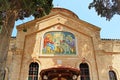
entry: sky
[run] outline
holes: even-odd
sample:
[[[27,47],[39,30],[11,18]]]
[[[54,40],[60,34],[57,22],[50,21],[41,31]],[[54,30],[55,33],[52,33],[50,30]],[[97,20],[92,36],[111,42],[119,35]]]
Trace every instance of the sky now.
[[[90,2],[91,4],[92,0],[53,0],[53,3],[54,7],[58,7],[67,9],[75,13],[79,18],[79,19],[87,22],[101,28],[100,35],[101,38],[112,39],[120,39],[120,30],[119,32],[120,28],[120,21],[119,23],[120,19],[120,15],[114,15],[112,19],[110,21],[106,21],[106,18],[102,18],[99,16],[97,14],[94,9],[95,8],[89,9],[88,10],[88,6]],[[32,17],[28,18],[24,19],[26,20],[19,20],[15,22],[15,27],[20,24],[22,24],[26,22],[35,19]],[[17,30],[16,32],[16,28],[14,28],[12,35],[12,36],[16,36]]]

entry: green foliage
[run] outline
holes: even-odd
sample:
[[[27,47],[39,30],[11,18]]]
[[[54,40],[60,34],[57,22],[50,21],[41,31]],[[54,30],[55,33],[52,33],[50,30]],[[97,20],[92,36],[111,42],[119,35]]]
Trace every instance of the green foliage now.
[[[2,30],[2,28],[3,24],[2,26],[0,23],[0,34]]]
[[[32,15],[36,18],[38,18],[48,14],[52,8],[53,7],[52,2],[54,0],[0,0],[0,15],[2,16],[0,16],[3,20],[7,14],[5,14],[9,11],[16,11],[18,13],[18,17],[17,15],[16,20],[20,19],[24,19],[26,17],[30,17],[28,16]]]
[[[32,15],[36,18],[39,18],[48,14],[49,14],[49,13],[53,6],[52,3],[53,0],[0,0],[0,23],[6,22],[4,21],[8,16],[10,11],[11,12],[16,12],[17,16],[15,17],[17,21],[18,19],[22,20],[26,17],[28,17]],[[24,29],[23,31],[25,32],[28,30]]]
[[[18,19],[24,19],[24,17],[30,17],[28,16],[32,15],[36,18],[39,18],[43,16],[48,14],[52,8],[53,7],[52,2],[52,0],[23,0],[23,3],[21,3],[25,5],[22,6],[22,9],[20,9],[19,13],[18,17],[19,15]]]
[[[4,11],[10,8],[10,3],[9,5],[8,0],[0,0],[0,11]]]
[[[120,1],[118,0],[93,0],[93,1],[91,4],[90,2],[89,9],[94,8],[95,8],[96,11],[98,15],[100,15],[102,17],[106,17],[107,20],[110,20],[115,14],[119,14],[120,16]]]

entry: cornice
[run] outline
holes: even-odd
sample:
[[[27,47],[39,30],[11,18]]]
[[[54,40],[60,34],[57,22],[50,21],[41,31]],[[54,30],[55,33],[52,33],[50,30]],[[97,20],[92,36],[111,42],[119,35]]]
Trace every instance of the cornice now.
[[[96,51],[97,53],[95,54],[104,55],[116,55],[120,54],[120,52],[110,52],[103,50],[98,50]]]
[[[19,50],[15,49],[17,50],[8,50],[14,54],[12,55],[21,55],[23,52],[23,50]]]

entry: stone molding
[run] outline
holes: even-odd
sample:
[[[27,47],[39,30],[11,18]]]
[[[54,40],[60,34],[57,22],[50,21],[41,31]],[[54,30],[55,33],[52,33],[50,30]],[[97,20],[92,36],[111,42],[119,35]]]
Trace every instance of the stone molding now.
[[[11,53],[12,51],[13,55],[21,55],[23,52],[23,50],[10,50]]]

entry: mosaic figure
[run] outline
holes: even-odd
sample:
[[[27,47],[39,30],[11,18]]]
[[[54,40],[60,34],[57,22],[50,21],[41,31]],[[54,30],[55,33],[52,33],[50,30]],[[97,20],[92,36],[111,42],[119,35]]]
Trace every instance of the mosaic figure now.
[[[44,36],[44,41],[42,53],[45,54],[61,54],[65,55],[69,54],[67,55],[76,54],[75,48],[76,50],[75,45],[75,38],[73,34],[69,32],[64,32],[60,31],[56,32],[58,31],[54,32],[56,31],[52,32],[47,32]]]

